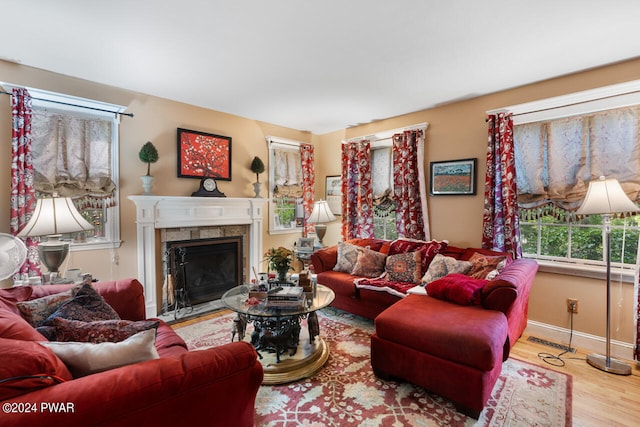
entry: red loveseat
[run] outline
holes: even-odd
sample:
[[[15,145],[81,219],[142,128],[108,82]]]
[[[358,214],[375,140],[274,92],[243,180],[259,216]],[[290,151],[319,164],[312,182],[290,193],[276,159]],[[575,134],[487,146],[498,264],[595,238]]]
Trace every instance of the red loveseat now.
[[[200,351],[188,351],[184,342],[167,324],[159,320],[155,342],[158,358],[76,378],[72,377],[64,364],[51,350],[36,343],[47,340],[21,317],[14,303],[65,291],[72,285],[47,285],[0,289],[0,381],[14,376],[43,374],[56,377],[63,382],[58,383],[50,378],[38,379],[34,378],[0,383],[0,399],[4,409],[0,414],[0,423],[3,427],[34,425],[95,426],[133,426],[218,425],[253,426],[255,397],[263,378],[263,370],[253,346],[244,342],[236,342]],[[136,279],[128,279],[111,282],[95,283],[92,285],[122,319],[137,321],[145,318],[143,287]]]
[[[417,294],[402,295],[399,291],[403,288],[393,285],[376,289],[357,287],[354,282],[360,278],[347,273],[332,270],[337,261],[337,248],[334,246],[317,251],[311,256],[318,282],[332,288],[336,294],[333,306],[375,320],[375,332],[371,339],[371,363],[376,376],[388,379],[395,378],[412,382],[453,401],[459,411],[477,418],[485,405],[500,374],[503,361],[508,358],[509,352],[527,325],[529,294],[538,266],[534,260],[526,259],[510,260],[496,277],[486,282],[479,292],[478,304],[461,304],[430,296]],[[498,257],[496,252],[470,248],[465,249],[446,245],[439,253],[457,260],[469,260],[475,252]],[[372,239],[357,239],[348,242],[361,246],[368,246],[371,250],[386,251],[389,242]]]

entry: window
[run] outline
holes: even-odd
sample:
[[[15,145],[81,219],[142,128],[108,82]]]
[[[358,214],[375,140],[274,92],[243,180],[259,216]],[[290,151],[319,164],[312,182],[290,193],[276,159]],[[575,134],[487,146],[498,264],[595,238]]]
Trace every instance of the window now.
[[[638,92],[640,81],[541,101],[537,103],[505,108],[514,113],[514,135],[521,238],[524,255],[555,263],[573,264],[585,268],[592,266],[604,266],[603,228],[601,215],[593,215],[583,218],[575,218],[571,212],[579,207],[587,190],[589,181],[601,175],[618,179],[632,200],[640,201],[640,142],[639,138],[640,98]],[[640,227],[640,216],[612,219],[611,254],[614,267],[626,268],[635,265]]]
[[[302,167],[300,149],[301,143],[284,139],[269,137],[269,174],[270,218],[269,229],[272,234],[295,232],[301,232],[304,224],[303,199]]]
[[[118,197],[118,135],[119,115],[114,112],[123,112],[125,107],[29,88],[32,99],[33,116],[32,123],[32,150],[34,170],[34,185],[38,197],[48,196],[55,192],[72,198],[82,215],[96,227],[93,231],[63,237],[71,240],[71,251],[119,247],[120,243]]]
[[[376,143],[372,143],[371,154],[371,167],[373,194],[374,237],[378,238],[392,240],[398,237],[396,222],[396,214],[395,203],[393,200],[393,185],[392,156],[391,141],[380,141]]]

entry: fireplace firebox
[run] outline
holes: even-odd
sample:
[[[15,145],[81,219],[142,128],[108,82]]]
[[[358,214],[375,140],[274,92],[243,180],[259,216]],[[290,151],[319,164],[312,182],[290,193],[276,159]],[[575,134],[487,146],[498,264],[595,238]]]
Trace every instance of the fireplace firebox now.
[[[181,302],[190,305],[199,304],[219,299],[228,290],[241,284],[243,279],[243,269],[242,236],[227,237],[166,242],[170,274],[173,278],[175,297],[176,304]]]

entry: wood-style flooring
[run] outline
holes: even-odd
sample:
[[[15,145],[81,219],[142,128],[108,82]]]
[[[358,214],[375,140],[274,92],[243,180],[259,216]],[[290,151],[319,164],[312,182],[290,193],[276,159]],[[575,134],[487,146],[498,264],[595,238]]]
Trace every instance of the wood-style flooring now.
[[[590,366],[586,361],[586,357],[589,352],[578,349],[576,353],[569,352],[561,355],[562,361],[550,360],[555,363],[564,363],[564,367],[550,365],[537,355],[541,353],[548,353],[552,355],[558,355],[564,351],[549,346],[528,341],[528,336],[524,335],[518,341],[511,351],[512,357],[568,374],[573,377],[573,389],[572,418],[574,427],[601,426],[640,426],[640,371],[635,361],[627,361],[632,367],[632,374],[628,376],[621,376],[604,372]]]

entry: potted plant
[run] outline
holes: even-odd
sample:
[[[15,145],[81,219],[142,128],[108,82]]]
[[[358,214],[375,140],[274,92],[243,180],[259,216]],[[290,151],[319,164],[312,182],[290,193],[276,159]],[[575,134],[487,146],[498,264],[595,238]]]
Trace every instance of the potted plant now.
[[[251,171],[256,174],[256,181],[253,185],[255,194],[255,197],[260,197],[260,189],[259,174],[265,172],[265,166],[263,162],[259,157],[255,156],[252,162],[250,167]]]
[[[158,152],[156,148],[151,141],[147,141],[142,147],[139,152],[139,157],[141,161],[147,163],[147,174],[141,177],[144,191],[143,195],[151,195],[151,189],[153,182],[153,177],[150,173],[150,167],[151,163],[155,163],[159,158]]]
[[[286,275],[290,268],[291,263],[293,259],[293,251],[283,247],[269,249],[265,254],[266,261],[268,261],[268,268],[277,272],[277,279],[280,281],[286,281]]]

